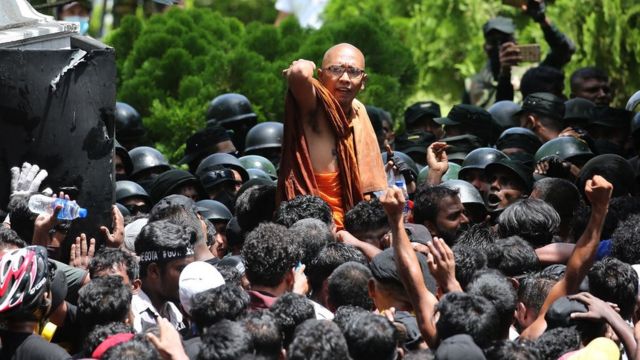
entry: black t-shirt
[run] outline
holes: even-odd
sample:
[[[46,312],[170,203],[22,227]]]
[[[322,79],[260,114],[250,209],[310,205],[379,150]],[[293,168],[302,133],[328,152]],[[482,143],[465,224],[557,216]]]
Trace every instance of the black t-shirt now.
[[[2,347],[0,350],[0,360],[65,360],[72,358],[64,349],[57,345],[48,342],[40,336],[29,333],[20,333],[2,332],[0,335],[2,342]]]

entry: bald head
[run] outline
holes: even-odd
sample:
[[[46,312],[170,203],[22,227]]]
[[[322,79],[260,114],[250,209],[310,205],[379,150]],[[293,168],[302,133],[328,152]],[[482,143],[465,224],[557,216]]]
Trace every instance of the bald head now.
[[[365,59],[363,53],[359,49],[352,45],[347,43],[341,43],[331,47],[325,52],[322,63],[323,68],[330,65],[341,64],[347,64],[363,69],[365,68]]]

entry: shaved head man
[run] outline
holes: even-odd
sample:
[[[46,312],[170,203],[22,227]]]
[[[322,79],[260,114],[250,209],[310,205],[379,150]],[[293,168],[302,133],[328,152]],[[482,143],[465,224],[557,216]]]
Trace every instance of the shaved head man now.
[[[288,200],[295,195],[310,194],[319,196],[331,206],[337,226],[341,229],[344,213],[367,194],[382,190],[386,187],[386,179],[374,131],[364,107],[355,97],[366,85],[365,58],[362,52],[351,44],[342,43],[332,47],[325,52],[321,68],[317,69],[318,80],[314,79],[315,63],[302,59],[294,61],[283,73],[288,82],[290,96],[285,114],[285,137],[283,147],[283,154],[285,174],[279,177],[279,200]]]

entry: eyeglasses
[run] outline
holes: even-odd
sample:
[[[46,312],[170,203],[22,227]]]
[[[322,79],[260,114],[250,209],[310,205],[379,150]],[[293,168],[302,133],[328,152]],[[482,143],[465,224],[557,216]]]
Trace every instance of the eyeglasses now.
[[[365,71],[356,67],[350,66],[332,65],[322,69],[329,72],[333,76],[338,78],[342,76],[346,71],[350,79],[356,79],[362,76],[365,72]]]

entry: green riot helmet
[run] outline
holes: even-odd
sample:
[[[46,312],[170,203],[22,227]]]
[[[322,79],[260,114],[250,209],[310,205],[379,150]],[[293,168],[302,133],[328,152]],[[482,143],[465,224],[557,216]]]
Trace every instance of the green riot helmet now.
[[[271,180],[277,180],[277,172],[275,166],[267,159],[261,156],[255,155],[247,155],[238,159],[244,168],[248,170],[253,169],[258,169],[262,171],[268,175]]]
[[[587,143],[572,136],[563,136],[551,140],[542,145],[538,151],[536,152],[534,157],[536,163],[549,156],[556,156],[563,161],[568,161],[575,165],[580,166],[582,165],[595,156],[590,149]]]
[[[496,148],[501,151],[507,151],[504,149],[521,149],[532,155],[539,149],[542,143],[536,134],[532,131],[526,128],[520,127],[514,127],[504,131],[497,140],[496,144]],[[511,155],[511,151],[506,155]]]
[[[249,178],[250,180],[255,179],[261,179],[265,180],[274,181],[267,173],[260,169],[256,169],[254,168],[252,169],[247,169],[248,175],[249,173]]]
[[[282,142],[284,133],[284,124],[277,122],[262,122],[252,127],[248,132],[245,138],[245,147],[244,154],[249,155],[260,155],[270,160],[275,167],[279,166],[281,155]]]
[[[225,125],[236,122],[251,122],[255,124],[257,116],[253,111],[250,101],[243,95],[234,93],[228,93],[217,96],[210,103],[207,112],[207,121],[215,120],[215,123],[226,128]]]
[[[484,221],[487,214],[487,210],[482,196],[478,190],[471,184],[463,180],[447,180],[440,185],[442,185],[458,191],[460,199],[465,209],[467,214],[472,222],[477,223]]]
[[[125,200],[129,198],[136,197],[143,199],[145,202],[150,203],[150,197],[144,188],[135,182],[126,180],[116,181],[116,189],[115,198],[116,202],[121,203]]]
[[[458,179],[459,172],[461,168],[459,164],[449,162],[449,167],[447,171],[443,175],[441,181],[456,180]],[[425,166],[420,172],[418,176],[417,184],[418,186],[425,183],[428,176],[429,170],[429,166]]]

